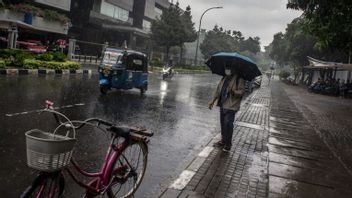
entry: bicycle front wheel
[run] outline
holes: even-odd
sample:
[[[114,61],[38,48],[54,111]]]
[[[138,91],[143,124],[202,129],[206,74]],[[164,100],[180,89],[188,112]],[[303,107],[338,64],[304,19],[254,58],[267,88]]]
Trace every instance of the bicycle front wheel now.
[[[142,142],[137,142],[130,145],[124,150],[115,163],[112,174],[112,183],[108,190],[107,189],[107,194],[109,198],[124,198],[131,197],[135,193],[142,181],[146,170],[147,163],[147,159],[148,151],[146,143]]]
[[[21,198],[58,198],[62,197],[64,189],[64,180],[63,176],[59,173],[51,174],[44,173],[40,173],[35,179],[32,184],[32,185],[27,188],[21,196]]]

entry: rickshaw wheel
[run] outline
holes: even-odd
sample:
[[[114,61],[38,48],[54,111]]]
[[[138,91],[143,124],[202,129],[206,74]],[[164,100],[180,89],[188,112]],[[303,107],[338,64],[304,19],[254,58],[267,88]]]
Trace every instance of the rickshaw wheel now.
[[[107,86],[100,86],[100,90],[101,94],[106,95],[109,89],[109,87]]]

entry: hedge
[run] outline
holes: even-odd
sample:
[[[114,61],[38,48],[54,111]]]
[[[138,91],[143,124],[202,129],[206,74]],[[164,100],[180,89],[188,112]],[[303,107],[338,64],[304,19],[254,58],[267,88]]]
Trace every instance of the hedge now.
[[[1,69],[5,68],[6,64],[4,60],[0,60],[0,67]]]
[[[36,67],[40,63],[35,63],[32,61],[26,61],[26,67],[24,67],[25,63],[25,60],[35,60],[42,61],[55,62],[59,62],[63,63],[67,61],[67,59],[66,55],[62,53],[52,52],[48,52],[41,54],[34,54],[27,51],[15,49],[0,49],[0,59],[4,60],[7,66],[12,66],[28,68],[29,67]],[[53,67],[57,67],[56,63],[48,63]],[[67,66],[67,62],[65,66],[66,68]],[[78,66],[74,66],[72,67],[76,67]]]
[[[60,62],[50,61],[43,61],[32,59],[25,59],[23,67],[26,69],[36,69],[40,68],[55,69],[71,69],[76,70],[81,68],[79,67],[81,67],[79,63],[71,61]]]

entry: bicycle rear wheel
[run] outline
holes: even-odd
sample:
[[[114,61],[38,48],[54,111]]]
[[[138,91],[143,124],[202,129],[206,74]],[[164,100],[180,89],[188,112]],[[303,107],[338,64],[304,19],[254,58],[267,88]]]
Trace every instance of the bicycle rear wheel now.
[[[148,151],[146,143],[142,142],[137,142],[128,146],[122,153],[116,161],[113,169],[112,176],[112,183],[107,192],[108,197],[113,198],[124,198],[131,197],[135,193],[142,181],[146,170],[147,162],[147,157]]]
[[[40,173],[35,179],[32,184],[31,186],[27,187],[27,188],[23,193],[20,198],[58,198],[62,197],[64,189],[64,184],[65,184],[63,176],[59,173],[48,174],[46,173]]]

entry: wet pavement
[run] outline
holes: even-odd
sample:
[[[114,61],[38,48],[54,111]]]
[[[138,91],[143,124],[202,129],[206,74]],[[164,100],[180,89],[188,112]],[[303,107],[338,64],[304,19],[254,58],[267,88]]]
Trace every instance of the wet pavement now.
[[[219,126],[217,121],[218,111],[208,111],[207,106],[208,102],[219,78],[214,75],[179,75],[169,81],[162,81],[158,75],[151,75],[149,89],[144,96],[140,95],[139,90],[119,91],[114,90],[106,96],[100,96],[97,75],[93,74],[92,76],[73,75],[36,77],[32,76],[14,76],[0,77],[0,91],[2,95],[0,99],[0,122],[2,130],[0,136],[0,156],[1,161],[0,169],[1,197],[18,197],[22,191],[32,180],[36,172],[26,166],[25,132],[34,128],[45,130],[52,130],[56,125],[51,115],[43,114],[38,115],[35,111],[41,109],[46,98],[54,101],[56,106],[61,107],[60,111],[72,119],[85,119],[89,117],[97,117],[115,122],[119,124],[145,127],[156,134],[151,139],[147,172],[143,182],[135,197],[156,197],[191,161],[194,157],[211,139],[215,134]],[[74,155],[86,170],[98,170],[99,166],[106,151],[106,145],[109,139],[109,135],[88,129],[78,133],[78,142]],[[68,178],[65,197],[81,197],[83,191]]]
[[[207,104],[219,78],[214,75],[179,75],[170,81],[162,81],[158,75],[151,75],[149,91],[142,97],[138,90],[122,91],[112,91],[106,96],[100,96],[97,84],[97,75],[81,76],[70,75],[58,77],[50,76],[41,77],[27,76],[14,76],[0,77],[0,122],[2,129],[0,136],[0,159],[3,159],[0,166],[1,197],[17,197],[31,181],[36,172],[26,166],[24,131],[36,128],[51,130],[56,126],[52,117],[45,114],[39,115],[35,112],[43,107],[43,102],[47,99],[54,101],[61,111],[73,119],[84,119],[90,117],[100,117],[120,124],[145,127],[156,134],[151,139],[147,174],[135,197],[178,197],[182,198],[211,197],[351,197],[352,193],[351,155],[352,129],[351,125],[352,111],[351,100],[328,97],[308,93],[300,87],[292,87],[273,80],[270,87],[264,79],[262,87],[246,98],[242,103],[241,111],[237,113],[235,130],[231,152],[225,155],[220,149],[213,147],[213,143],[219,139],[218,110],[207,110]],[[85,127],[78,135],[78,142],[74,155],[86,170],[93,171],[100,167],[109,136]],[[65,197],[81,197],[83,191],[68,178]]]
[[[316,130],[335,155],[338,156],[339,160],[349,169],[352,174],[352,124],[352,100],[335,97],[321,95],[307,92],[306,88],[295,86],[282,85],[289,97],[303,114],[304,116]]]
[[[272,85],[272,100],[269,129],[270,134],[269,139],[269,197],[351,197],[352,193],[351,187],[352,183],[352,176],[349,169],[339,160],[339,156],[343,156],[343,152],[336,156],[319,132],[312,126],[310,122],[298,108],[288,94],[288,87],[280,82],[274,81]],[[297,95],[303,93],[298,91]]]
[[[248,197],[271,197],[275,198],[288,197],[301,197],[305,198],[318,197],[351,197],[352,176],[350,170],[340,158],[345,153],[349,154],[350,150],[342,151],[337,155],[317,129],[293,101],[292,94],[297,98],[303,92],[299,89],[296,93],[285,85],[274,80],[269,87],[264,79],[262,87],[247,98],[242,104],[241,111],[237,113],[237,117],[233,140],[233,147],[230,153],[223,153],[220,149],[213,147],[213,143],[219,140],[219,134],[207,145],[206,150],[210,151],[208,155],[204,156],[200,153],[168,188],[161,194],[160,198],[177,198]],[[347,101],[340,106],[335,102],[335,107],[343,108]],[[311,99],[310,103],[316,104]],[[351,116],[345,119],[351,119]]]

